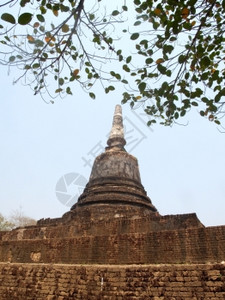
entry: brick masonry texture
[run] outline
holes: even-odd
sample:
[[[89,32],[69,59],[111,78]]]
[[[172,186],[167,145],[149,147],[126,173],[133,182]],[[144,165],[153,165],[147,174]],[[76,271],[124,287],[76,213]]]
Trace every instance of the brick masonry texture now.
[[[92,221],[90,215],[82,224],[82,218],[77,220],[71,220],[64,224],[59,222],[58,225],[46,225],[42,224],[35,226],[17,229],[3,234],[0,243],[0,262],[11,262],[28,263],[37,262],[41,263],[90,264],[119,264],[180,263],[212,263],[225,261],[225,226],[209,227],[205,227],[198,223],[195,214],[191,215],[160,217],[145,217],[137,219],[115,218]],[[111,214],[104,214],[108,216]]]
[[[108,265],[62,265],[40,264],[8,264],[0,263],[0,300],[44,300],[91,299],[95,300],[102,299],[128,300],[140,299],[169,300],[196,300],[194,299],[208,300],[225,299],[225,264],[214,264],[154,265],[127,265],[121,266],[116,265],[112,266]]]

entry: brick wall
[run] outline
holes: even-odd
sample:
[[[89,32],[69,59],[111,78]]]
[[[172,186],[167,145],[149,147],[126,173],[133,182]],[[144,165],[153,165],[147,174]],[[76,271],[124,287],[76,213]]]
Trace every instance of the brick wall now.
[[[91,299],[95,300],[102,299],[128,300],[141,299],[167,300],[176,299],[190,300],[197,299],[212,300],[225,299],[225,264],[213,264],[203,265],[199,264],[183,265],[146,265],[142,266],[134,265],[115,266],[103,265],[65,265],[35,264],[8,264],[0,263],[0,299],[3,300],[48,300]]]
[[[25,240],[53,238],[67,238],[92,235],[92,236],[109,235],[117,235],[131,233],[145,233],[159,231],[198,228],[205,228],[200,222],[195,214],[173,215],[160,216],[153,214],[145,216],[140,216],[144,209],[137,208],[132,210],[132,218],[121,217],[121,214],[128,214],[129,210],[121,210],[117,208],[113,212],[113,216],[111,207],[109,211],[104,208],[103,212],[99,207],[94,216],[87,216],[89,209],[83,208],[79,216],[75,216],[75,218],[67,220],[67,218],[55,219],[51,219],[39,220],[37,225],[29,226],[6,232],[0,232],[0,240]]]
[[[86,264],[90,263],[95,264],[130,264],[134,263],[138,264],[161,263],[204,263],[225,261],[225,226],[217,226],[219,227],[198,228],[168,231],[144,233],[133,233],[127,234],[98,236],[90,235],[67,238],[54,238],[54,234],[51,238],[22,239],[23,231],[19,232],[21,239],[15,240],[3,240],[0,244],[0,261],[5,262],[18,262],[29,263],[33,262],[46,263],[79,263]]]

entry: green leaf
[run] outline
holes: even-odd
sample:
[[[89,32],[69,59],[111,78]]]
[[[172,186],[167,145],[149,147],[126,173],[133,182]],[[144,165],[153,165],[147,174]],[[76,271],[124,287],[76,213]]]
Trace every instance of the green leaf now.
[[[119,55],[119,61],[121,62],[123,60],[123,56],[121,55]]]
[[[121,80],[121,75],[117,73],[115,75],[116,79]]]
[[[182,117],[186,114],[186,110],[182,110],[180,114],[181,118]]]
[[[199,80],[198,79],[196,76],[197,75],[193,75],[191,79],[191,81],[195,82],[197,84]]]
[[[120,14],[118,10],[115,10],[112,12],[112,16],[116,16]]]
[[[51,3],[47,3],[46,6],[48,9],[52,9],[52,7]]]
[[[153,59],[151,58],[147,58],[145,61],[146,64],[151,64],[153,61]]]
[[[186,56],[182,55],[180,55],[178,59],[178,62],[181,64],[185,62],[186,58]]]
[[[190,73],[188,71],[185,75],[185,78],[187,81],[190,75]]]
[[[37,15],[36,16],[38,20],[38,21],[43,22],[45,22],[45,17],[44,19],[43,15],[39,14]]]
[[[114,86],[110,86],[107,88],[111,91],[115,90],[115,87]]]
[[[219,93],[215,96],[215,101],[216,103],[220,101],[222,95],[223,94]]]
[[[44,46],[44,42],[40,40],[36,39],[38,40],[35,40],[35,45],[38,49],[38,47],[43,47]]]
[[[128,56],[126,60],[126,62],[127,64],[131,62],[132,58],[132,56]]]
[[[118,73],[113,72],[115,71],[111,71],[110,74],[114,77],[119,80],[121,80],[121,75]]]
[[[208,67],[209,66],[211,61],[210,60],[208,56],[205,56],[201,59],[200,64],[202,67]]]
[[[151,120],[147,122],[147,126],[149,126],[149,128],[152,124],[156,123],[156,120]]]
[[[93,75],[94,74],[90,73],[88,75],[88,79],[92,79]]]
[[[201,100],[202,102],[207,103],[209,102],[209,99],[206,97],[202,97]]]
[[[111,91],[115,90],[115,87],[114,86],[110,86],[106,88],[105,89],[105,93],[109,93]]]
[[[192,29],[192,25],[190,23],[186,22],[183,24],[183,27],[187,30],[191,30]]]
[[[137,26],[141,24],[141,21],[136,21],[134,24],[134,26]]]
[[[62,25],[61,29],[63,33],[67,33],[70,29],[68,25],[67,24],[63,24],[63,27]]]
[[[161,86],[164,91],[168,89],[168,82],[163,82],[162,86]]]
[[[12,56],[9,58],[9,62],[11,62],[15,61],[16,56],[15,58],[15,56]]]
[[[45,27],[44,26],[40,26],[39,29],[41,32],[45,32]]]
[[[95,99],[96,97],[94,93],[90,92],[89,95],[92,99]]]
[[[149,48],[148,47],[148,40],[145,39],[141,41],[140,44],[144,46],[145,49]]]
[[[63,12],[67,12],[71,9],[70,8],[69,6],[66,6],[62,4],[60,6],[61,11]]]
[[[146,83],[145,82],[141,82],[138,86],[140,92],[143,93],[146,87]]]
[[[25,25],[29,24],[32,19],[33,15],[30,13],[24,13],[20,15],[18,19],[18,23],[21,25]]]
[[[40,67],[40,64],[38,63],[36,63],[31,66],[33,67],[31,68],[36,69]]]
[[[168,69],[164,66],[161,65],[163,64],[159,64],[158,63],[157,68],[161,74],[166,74],[167,70]]]
[[[177,35],[180,31],[180,25],[179,27],[177,22],[174,22],[173,27],[173,33]]]
[[[89,17],[91,21],[94,20],[95,16],[94,14],[89,14]]]
[[[130,68],[125,64],[124,66],[123,64],[123,68],[126,72],[130,72]]]
[[[1,15],[1,19],[12,24],[16,24],[16,20],[15,19],[11,14],[5,13]]]
[[[167,70],[165,74],[166,74],[166,76],[170,77],[172,75],[172,71],[171,70]]]
[[[214,122],[218,125],[222,124],[221,123],[220,121],[216,119]]]
[[[63,78],[59,78],[58,83],[60,84],[58,85],[63,85],[64,83],[64,79]]]
[[[29,0],[21,0],[20,2],[20,6],[23,7],[28,3],[31,1]]]
[[[168,40],[172,42],[177,40],[177,38],[173,36]]]
[[[174,47],[171,45],[164,45],[163,50],[165,53],[169,53],[169,54],[173,51]]]
[[[204,111],[200,111],[200,115],[204,117],[205,116],[205,112]]]
[[[130,38],[131,40],[135,40],[139,37],[139,33],[133,33]]]
[[[202,74],[201,79],[202,80],[207,80],[208,78],[209,72],[206,72]]]
[[[41,14],[45,14],[47,11],[45,7],[44,6],[40,6],[40,8],[39,8],[41,12]]]
[[[66,93],[72,95],[72,93],[70,87],[67,87],[66,89]]]

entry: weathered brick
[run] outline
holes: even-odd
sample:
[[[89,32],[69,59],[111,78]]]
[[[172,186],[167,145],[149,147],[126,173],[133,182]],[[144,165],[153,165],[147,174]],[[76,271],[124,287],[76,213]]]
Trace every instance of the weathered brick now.
[[[0,263],[0,300],[9,300],[13,299],[18,300],[35,300],[42,299],[53,300],[88,299],[92,300],[103,299],[143,300],[147,299],[164,300],[179,299],[186,300],[225,299],[225,276],[219,276],[220,280],[214,280],[214,276],[217,276],[225,271],[225,264],[205,265],[196,264],[188,265],[169,265],[121,266],[88,265],[84,266],[74,265],[65,265],[15,264],[8,265]],[[18,274],[21,279],[19,287],[17,286]],[[103,285],[101,282],[102,274],[104,274]],[[194,273],[195,281],[191,278]],[[205,274],[204,280],[201,279],[203,274]],[[80,278],[85,276],[85,280]],[[184,281],[182,281],[182,273]],[[184,270],[188,269],[188,272]]]

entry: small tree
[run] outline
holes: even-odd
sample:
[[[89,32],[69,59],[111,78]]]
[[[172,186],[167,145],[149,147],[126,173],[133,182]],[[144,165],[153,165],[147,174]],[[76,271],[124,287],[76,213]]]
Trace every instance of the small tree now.
[[[9,231],[13,229],[15,225],[7,220],[1,213],[0,216],[0,231]]]
[[[14,225],[13,228],[20,227],[22,227],[32,225],[36,225],[36,220],[25,215],[21,208],[13,211],[12,212],[9,218],[10,222]]]

